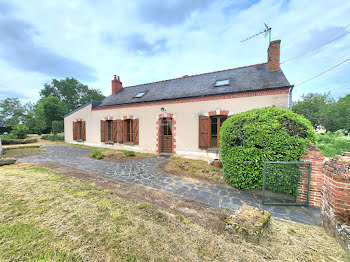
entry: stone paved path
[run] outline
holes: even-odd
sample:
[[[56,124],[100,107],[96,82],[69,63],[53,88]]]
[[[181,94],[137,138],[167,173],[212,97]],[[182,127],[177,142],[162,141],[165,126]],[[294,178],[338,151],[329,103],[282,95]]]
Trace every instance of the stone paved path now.
[[[267,206],[261,205],[261,196],[228,187],[200,182],[195,182],[192,180],[158,173],[156,168],[165,158],[157,156],[134,161],[117,163],[98,160],[88,157],[92,150],[66,146],[53,145],[51,146],[44,146],[41,148],[50,150],[48,153],[41,154],[18,159],[23,162],[31,162],[38,163],[43,161],[48,162],[53,162],[78,169],[113,178],[120,181],[132,183],[170,193],[190,200],[194,200],[203,203],[233,210],[237,209],[244,204],[259,207],[270,212],[275,217],[302,223],[309,224],[318,225],[320,220],[320,213],[318,208],[297,206]]]

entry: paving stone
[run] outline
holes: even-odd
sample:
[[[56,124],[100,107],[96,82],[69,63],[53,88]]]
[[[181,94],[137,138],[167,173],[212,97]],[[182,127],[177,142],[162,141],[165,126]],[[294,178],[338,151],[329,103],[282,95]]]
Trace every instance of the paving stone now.
[[[307,224],[314,224],[318,225],[320,222],[320,213],[319,209],[310,207],[294,206],[262,206],[261,201],[261,197],[248,192],[238,190],[230,186],[214,185],[179,177],[174,177],[167,174],[159,173],[156,169],[166,158],[156,156],[128,162],[115,163],[92,159],[87,155],[91,154],[92,150],[58,145],[42,146],[42,148],[50,151],[42,154],[20,158],[18,160],[24,162],[30,162],[37,163],[45,161],[48,162],[53,162],[85,171],[94,173],[115,179],[120,181],[132,183],[170,193],[188,199],[211,205],[234,210],[238,209],[241,205],[246,204],[262,208],[271,212],[272,216]]]

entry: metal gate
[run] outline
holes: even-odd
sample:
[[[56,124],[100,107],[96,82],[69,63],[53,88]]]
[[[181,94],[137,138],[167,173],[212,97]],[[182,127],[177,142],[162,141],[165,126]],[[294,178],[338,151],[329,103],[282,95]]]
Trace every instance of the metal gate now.
[[[305,162],[281,162],[267,161],[264,162],[263,181],[262,204],[267,205],[284,205],[307,206],[309,205],[311,170],[311,163]]]

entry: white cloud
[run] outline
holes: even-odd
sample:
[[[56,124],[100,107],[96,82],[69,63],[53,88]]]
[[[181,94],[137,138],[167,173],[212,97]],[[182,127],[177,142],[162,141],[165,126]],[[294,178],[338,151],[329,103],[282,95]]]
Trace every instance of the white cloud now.
[[[96,81],[77,79],[91,87],[101,89],[106,96],[110,93],[110,81],[115,73],[120,75],[125,86],[194,74],[266,62],[268,40],[260,36],[243,43],[239,41],[262,30],[264,21],[272,28],[272,39],[281,39],[281,57],[282,61],[321,43],[329,40],[329,35],[347,25],[350,11],[350,2],[337,0],[333,1],[275,1],[271,0],[255,1],[199,1],[189,4],[184,0],[181,4],[170,1],[57,1],[20,1],[14,1],[15,12],[7,4],[0,13],[10,10],[13,16],[33,26],[38,33],[33,36],[33,42],[37,46],[45,48],[51,52],[81,63],[95,70]],[[297,84],[344,60],[350,53],[349,35],[332,43],[282,66],[282,68],[291,84]],[[44,83],[55,77],[53,73],[35,72],[26,70],[4,59],[0,63],[0,100],[7,90],[15,90],[19,93],[34,100],[38,98],[38,92]],[[296,98],[305,92],[316,91],[322,92],[330,90],[337,97],[349,93],[350,85],[349,73],[350,65],[346,64],[294,90]],[[164,13],[158,16],[151,15],[157,10]],[[181,8],[186,8],[186,12],[181,15]],[[131,47],[139,50],[134,53]]]

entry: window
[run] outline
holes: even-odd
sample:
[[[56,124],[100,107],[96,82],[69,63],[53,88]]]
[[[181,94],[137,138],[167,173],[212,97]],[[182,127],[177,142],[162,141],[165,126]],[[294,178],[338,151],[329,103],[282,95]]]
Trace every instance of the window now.
[[[113,121],[111,120],[107,120],[107,141],[112,141],[113,139],[112,140],[112,135]]]
[[[215,87],[216,86],[225,86],[229,85],[230,81],[231,80],[227,79],[225,80],[220,80],[216,81]]]
[[[141,98],[146,92],[147,91],[143,92],[139,92],[137,95],[136,94],[134,98]]]
[[[126,138],[126,142],[133,142],[133,120],[127,119],[129,120],[125,120],[125,126]]]
[[[86,125],[85,121],[74,121],[73,124],[73,140],[85,141],[86,139]]]
[[[220,127],[221,127],[223,123],[227,118],[226,116],[212,116],[210,119],[210,125],[211,129],[210,134],[210,147],[218,148],[219,147],[220,133]]]
[[[161,125],[163,126],[163,135],[166,136],[171,136],[172,134],[171,126],[172,124],[171,118],[163,118],[162,121]]]

